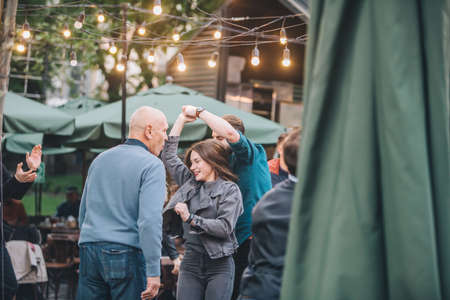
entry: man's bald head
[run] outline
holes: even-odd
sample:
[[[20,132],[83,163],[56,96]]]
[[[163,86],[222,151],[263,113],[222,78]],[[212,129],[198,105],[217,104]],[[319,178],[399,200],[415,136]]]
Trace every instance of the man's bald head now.
[[[137,109],[131,116],[129,127],[129,139],[138,139],[146,145],[153,154],[158,155],[164,146],[164,142],[167,138],[166,132],[168,128],[166,116],[159,110],[148,106],[144,106]]]

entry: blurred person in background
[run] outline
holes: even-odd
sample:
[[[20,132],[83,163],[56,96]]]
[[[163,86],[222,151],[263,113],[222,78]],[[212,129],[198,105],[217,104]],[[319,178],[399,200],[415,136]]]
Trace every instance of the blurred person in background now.
[[[289,175],[287,179],[277,185],[263,196],[263,197],[256,205],[253,211],[253,221],[252,226],[253,238],[249,255],[249,265],[244,272],[242,277],[239,300],[256,300],[279,299],[280,293],[288,233],[291,214],[291,209],[295,186],[298,181],[296,174],[298,155],[298,151],[300,140],[300,129],[294,129],[286,138],[282,148],[283,155],[288,169]]]
[[[282,149],[283,143],[288,134],[286,133],[282,133],[278,138],[277,144],[276,147],[276,151],[279,156],[268,161],[268,164],[271,177],[272,187],[288,178],[288,170],[286,164],[284,160],[284,157]]]

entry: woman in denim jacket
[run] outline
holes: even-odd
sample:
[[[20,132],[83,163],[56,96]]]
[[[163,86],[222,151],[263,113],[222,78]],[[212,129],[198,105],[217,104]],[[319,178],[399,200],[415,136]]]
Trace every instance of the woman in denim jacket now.
[[[236,177],[229,169],[229,151],[219,143],[211,139],[194,144],[186,153],[184,164],[177,156],[179,137],[185,123],[194,121],[194,118],[180,114],[173,127],[162,153],[162,159],[170,175],[180,187],[164,209],[164,213],[176,212],[183,222],[183,227],[186,251],[181,265],[178,282],[177,295],[178,300],[231,299],[234,276],[234,262],[232,256],[238,246],[234,231],[236,222],[243,210],[241,193],[235,181]]]

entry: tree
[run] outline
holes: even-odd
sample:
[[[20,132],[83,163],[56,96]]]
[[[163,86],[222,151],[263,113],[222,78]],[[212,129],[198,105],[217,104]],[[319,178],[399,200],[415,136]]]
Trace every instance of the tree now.
[[[111,55],[104,47],[111,40],[121,40],[122,11],[118,0],[110,0],[98,1],[88,7],[75,6],[67,7],[63,5],[73,1],[63,0],[60,7],[44,8],[38,8],[34,5],[42,4],[42,1],[34,0],[21,1],[17,18],[18,24],[23,24],[26,20],[32,29],[33,57],[37,58],[36,62],[31,67],[30,71],[36,74],[43,74],[44,79],[38,88],[39,92],[44,95],[44,89],[53,87],[50,79],[63,74],[67,70],[70,53],[75,52],[78,60],[82,65],[81,75],[88,69],[100,69],[108,86],[107,90],[109,102],[120,98],[120,87],[121,77],[120,73],[108,67],[107,61],[113,60],[117,63],[121,58],[120,44],[115,45],[120,49],[115,55]],[[147,62],[145,55],[152,46],[159,47],[161,51],[166,51],[166,45],[161,45],[154,40],[160,37],[170,36],[175,27],[188,36],[188,31],[195,31],[195,25],[189,24],[179,18],[164,18],[147,13],[140,10],[130,9],[127,18],[127,36],[130,40],[127,56],[133,52],[132,59],[139,67],[141,71],[137,74],[127,78],[128,82],[135,86],[135,90],[139,91],[144,86],[152,86],[151,81],[155,74]],[[210,0],[186,1],[164,0],[163,5],[164,12],[175,16],[194,16],[198,15],[197,7],[205,11],[214,11],[222,4],[224,0]],[[139,1],[133,0],[128,2],[133,8],[151,10],[153,6],[153,1],[147,0]],[[77,30],[72,26],[81,13],[86,14],[82,30]],[[137,36],[135,32],[140,24],[148,24],[146,37]],[[66,23],[72,31],[72,37],[66,40],[60,33]],[[106,21],[98,25],[97,16],[101,9],[105,15]],[[19,62],[14,62],[11,68],[19,73],[23,68]],[[21,84],[14,80],[12,83],[16,85]]]
[[[4,132],[3,131],[3,107],[5,95],[8,89],[10,67],[11,55],[13,44],[15,28],[16,23],[15,23],[18,0],[7,0],[4,18],[4,23],[1,23],[2,17],[3,1],[0,1],[0,41],[1,45],[0,52],[0,133]]]

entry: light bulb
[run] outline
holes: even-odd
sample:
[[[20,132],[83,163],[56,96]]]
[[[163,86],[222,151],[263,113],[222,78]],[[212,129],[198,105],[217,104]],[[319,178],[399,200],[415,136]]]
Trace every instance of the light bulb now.
[[[64,28],[62,34],[63,32],[63,36],[66,38],[69,38],[71,36],[71,32],[67,24],[65,24]]]
[[[76,29],[80,29],[84,26],[83,25],[85,19],[85,15],[83,11],[79,16],[77,20],[75,21],[74,26]]]
[[[184,59],[182,54],[180,52],[177,56],[177,67],[180,72],[184,72],[186,69],[186,64],[184,63]]]
[[[283,65],[285,67],[289,67],[291,64],[290,56],[290,52],[288,48],[286,47],[283,52],[282,66]]]
[[[147,58],[147,60],[149,63],[153,63],[155,60],[155,54],[153,49],[151,49]]]
[[[176,42],[178,42],[180,39],[180,34],[177,32],[175,32],[172,37],[172,39]]]
[[[208,59],[208,65],[210,68],[214,68],[217,64],[216,61],[214,61],[210,59],[209,61]]]
[[[184,72],[186,69],[186,65],[184,63],[180,63],[178,66],[178,70],[181,72]]]
[[[219,39],[221,39],[222,35],[222,28],[223,27],[219,26],[214,33],[214,38],[218,40]]]
[[[122,63],[118,63],[116,66],[116,70],[120,72],[123,72],[125,69],[125,65]]]
[[[114,54],[113,55],[117,53],[118,49],[117,48],[114,44],[114,42],[109,49],[110,50],[108,50],[110,54]]]
[[[74,27],[77,29],[81,29],[83,25],[82,23],[77,20],[76,22],[75,20]]]
[[[20,53],[24,53],[26,49],[26,46],[22,43],[21,42],[16,45],[16,50]]]
[[[161,15],[162,13],[162,11],[161,0],[155,0],[153,8],[153,13],[156,15]]]
[[[137,31],[137,33],[141,36],[145,35],[146,31],[146,28],[145,27],[141,25],[141,27],[140,25]]]
[[[212,68],[216,67],[217,63],[218,53],[216,50],[212,55],[210,59],[208,61],[208,65],[211,69]]]
[[[256,45],[252,52],[251,63],[254,66],[258,66],[260,63],[260,57],[259,50]]]
[[[280,31],[280,42],[282,45],[286,45],[287,43],[287,37],[286,32],[284,28],[283,27]]]
[[[99,13],[97,15],[97,21],[100,23],[104,23],[106,18],[105,17],[104,13],[102,12],[104,11],[99,11]]]
[[[29,25],[26,21],[23,25],[22,30],[22,34],[21,34],[24,39],[29,39],[31,37],[31,33],[29,27]]]
[[[71,66],[75,66],[77,65],[77,61],[76,54],[73,50],[70,55],[70,64]]]

